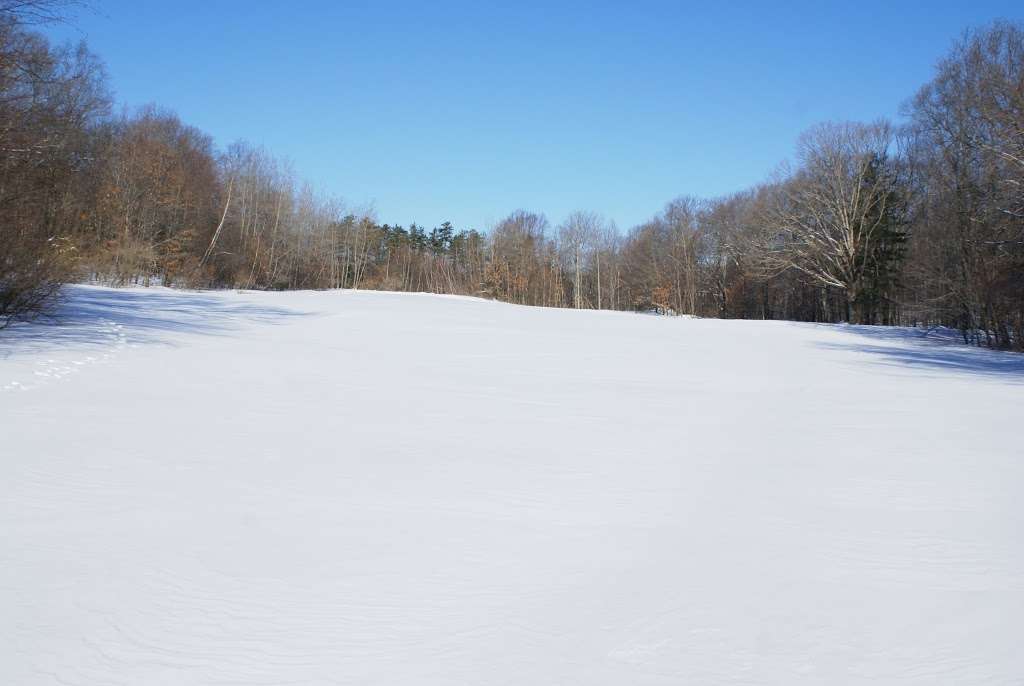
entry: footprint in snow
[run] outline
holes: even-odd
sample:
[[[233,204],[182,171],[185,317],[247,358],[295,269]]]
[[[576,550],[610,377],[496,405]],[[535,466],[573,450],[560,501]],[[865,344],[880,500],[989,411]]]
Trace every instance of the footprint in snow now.
[[[100,330],[105,336],[108,342],[103,353],[99,355],[89,355],[81,359],[70,360],[61,362],[55,359],[47,359],[36,364],[39,368],[33,371],[34,383],[25,383],[18,381],[12,381],[0,387],[0,390],[10,391],[21,390],[29,390],[43,385],[53,380],[59,380],[79,371],[87,365],[110,362],[122,349],[136,346],[129,343],[128,337],[123,331],[123,326],[112,322],[108,322]]]

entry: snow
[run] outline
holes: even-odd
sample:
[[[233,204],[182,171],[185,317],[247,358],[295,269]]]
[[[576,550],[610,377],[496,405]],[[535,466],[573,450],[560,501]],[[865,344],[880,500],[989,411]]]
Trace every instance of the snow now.
[[[71,287],[57,321],[15,326],[0,337],[0,683],[16,685],[347,684],[1018,684],[1024,673],[1024,448],[1024,357],[962,347],[946,332],[769,322],[722,321],[529,308],[468,298],[368,292],[214,293]]]

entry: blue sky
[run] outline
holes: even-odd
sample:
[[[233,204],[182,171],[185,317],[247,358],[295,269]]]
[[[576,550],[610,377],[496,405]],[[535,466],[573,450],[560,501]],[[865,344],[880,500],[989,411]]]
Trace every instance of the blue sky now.
[[[596,210],[626,229],[652,216],[670,199],[685,194],[712,198],[759,182],[791,154],[798,132],[821,120],[896,118],[901,104],[930,77],[935,63],[964,29],[998,18],[1024,19],[1021,2],[962,2],[642,3],[321,2],[287,2],[94,0],[94,11],[79,12],[72,25],[51,30],[58,38],[85,39],[106,62],[117,101],[131,108],[152,102],[168,107],[224,145],[243,138],[291,161],[300,176],[354,206],[373,205],[380,221],[434,225],[449,219],[459,228],[484,228],[517,207],[545,212],[554,224],[575,209]]]

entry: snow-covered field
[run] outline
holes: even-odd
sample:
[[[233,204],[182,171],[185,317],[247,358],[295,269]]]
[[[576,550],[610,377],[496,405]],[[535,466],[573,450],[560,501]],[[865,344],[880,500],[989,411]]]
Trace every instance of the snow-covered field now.
[[[1021,684],[1024,675],[1024,357],[961,348],[939,333],[786,323],[722,321],[526,308],[466,298],[386,293],[198,293],[73,287],[57,324],[22,325],[0,335],[0,684],[125,685],[530,684]]]

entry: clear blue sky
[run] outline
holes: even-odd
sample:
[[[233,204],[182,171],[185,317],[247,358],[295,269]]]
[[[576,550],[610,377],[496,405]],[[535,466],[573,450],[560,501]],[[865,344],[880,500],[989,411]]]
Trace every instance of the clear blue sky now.
[[[80,12],[73,25],[52,30],[59,37],[84,38],[106,62],[118,101],[132,108],[149,102],[166,106],[225,145],[241,137],[292,161],[299,175],[353,205],[373,204],[381,221],[435,225],[447,219],[460,228],[485,228],[516,207],[544,212],[555,224],[574,208],[599,211],[625,229],[648,218],[677,195],[717,196],[755,184],[791,155],[798,132],[819,120],[896,118],[900,104],[930,77],[934,65],[964,29],[997,17],[1024,20],[1024,3],[1017,1],[789,3],[620,3],[466,2],[283,2],[94,0],[95,12]]]

